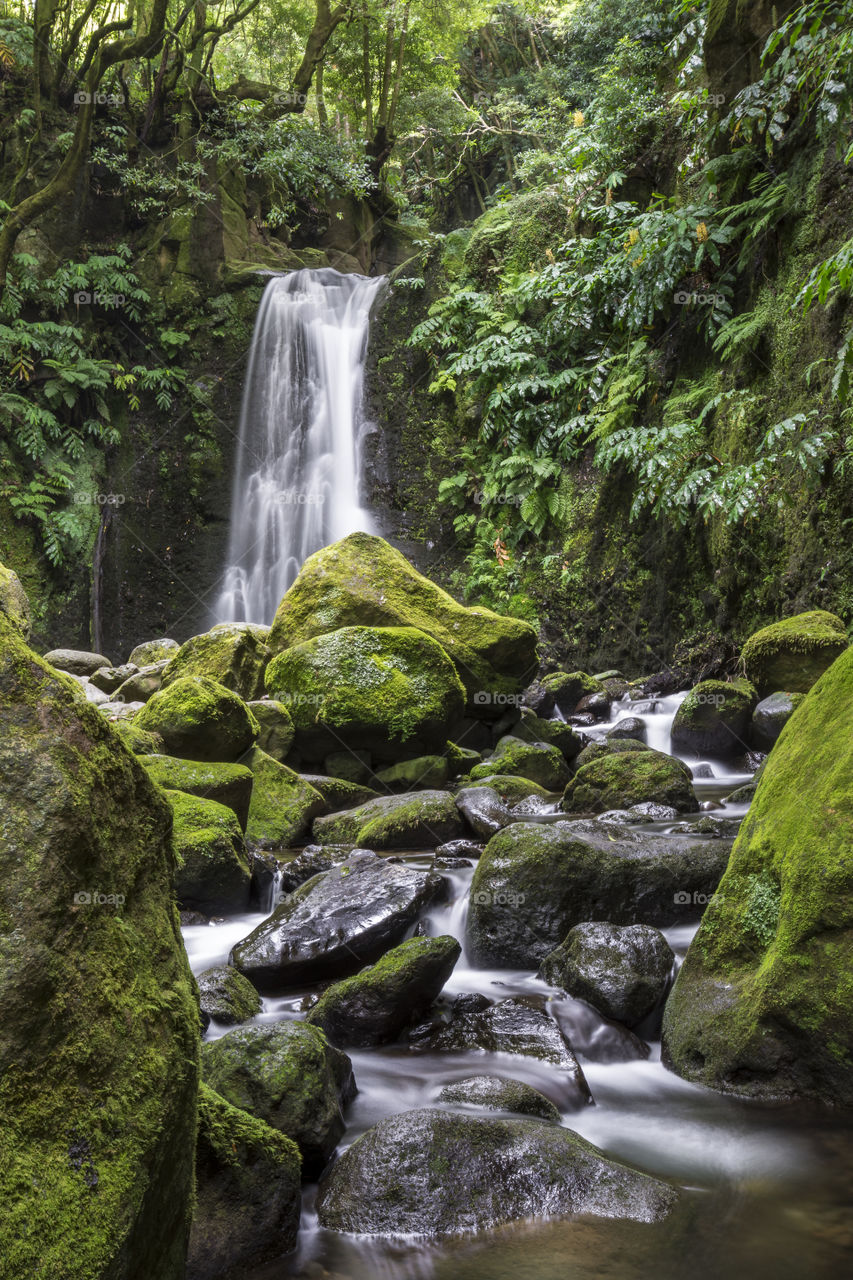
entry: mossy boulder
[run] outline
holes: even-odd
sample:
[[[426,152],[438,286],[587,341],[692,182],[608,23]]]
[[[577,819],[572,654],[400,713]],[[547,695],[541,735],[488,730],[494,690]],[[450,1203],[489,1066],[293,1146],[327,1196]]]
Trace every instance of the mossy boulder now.
[[[665,1061],[682,1076],[715,1088],[752,1097],[812,1099],[832,1105],[853,1106],[853,843],[853,742],[849,728],[853,710],[853,650],[847,649],[818,680],[785,728],[767,759],[752,804],[742,824],[725,876],[708,906],[665,1008],[664,1039]]]
[[[646,800],[672,807],[682,813],[697,808],[689,768],[676,758],[654,750],[638,752],[609,752],[580,767],[565,789],[562,804],[563,811],[577,813],[600,813],[615,809],[625,809]]]
[[[567,762],[572,762],[579,754],[584,746],[585,739],[574,730],[572,726],[560,720],[549,720],[538,717],[527,708],[523,708],[520,722],[514,726],[512,732],[514,737],[533,743],[541,742],[554,746],[559,749]]]
[[[205,677],[184,677],[155,693],[135,717],[136,727],[160,734],[171,755],[198,761],[234,761],[250,748],[259,730],[257,722],[239,697],[216,682]]]
[[[668,986],[676,958],[662,933],[651,926],[638,924],[620,926],[597,922],[585,922],[571,929],[560,947],[546,957],[542,965],[542,974],[548,982],[562,987],[572,996],[586,1001],[608,1018],[633,1028],[661,1005]]]
[[[531,797],[547,800],[549,795],[545,788],[527,778],[516,776],[493,773],[477,779],[477,786],[494,790],[504,803],[513,805]]]
[[[168,662],[162,661],[137,669],[125,679],[115,692],[110,695],[114,700],[127,703],[146,702],[161,688],[163,675]]]
[[[320,844],[350,844],[378,850],[398,850],[431,848],[464,835],[464,826],[452,795],[442,791],[420,791],[404,795],[380,797],[354,809],[316,819],[313,826],[313,838]]]
[[[214,1020],[225,1025],[235,1025],[246,1021],[260,1013],[262,1004],[259,994],[249,981],[230,965],[219,965],[202,972],[197,979],[202,1013]]]
[[[348,627],[314,637],[275,656],[266,672],[267,688],[272,696],[288,702],[294,722],[297,748],[309,759],[320,759],[340,745],[370,752],[382,760],[396,760],[402,751],[414,747],[417,753],[443,748],[450,726],[463,713],[464,689],[449,658],[439,644],[424,633],[412,627]]]
[[[651,750],[645,742],[632,738],[627,739],[609,737],[604,741],[590,742],[582,750],[573,762],[576,772],[593,761],[608,755],[625,754]]]
[[[466,1115],[438,1109],[425,1109],[388,1117],[357,1139],[329,1171],[321,1184],[317,1208],[320,1224],[328,1229],[385,1236],[437,1236],[487,1230],[504,1223],[579,1214],[654,1223],[666,1217],[678,1197],[668,1185],[612,1159],[572,1131],[534,1119],[517,1119]]]
[[[153,781],[163,788],[184,792],[202,799],[212,800],[231,809],[237,818],[241,828],[245,833],[253,785],[253,773],[245,765],[219,762],[202,762],[159,754],[142,754],[140,760]],[[143,741],[152,736],[132,724],[119,726],[121,732]]]
[[[31,607],[25,591],[16,573],[0,563],[0,610],[19,634],[25,641],[29,640],[32,622]]]
[[[466,271],[484,285],[491,285],[496,276],[508,271],[524,273],[543,269],[550,260],[549,255],[571,235],[570,211],[558,186],[541,189],[518,193],[492,207],[476,221],[465,249],[464,262]]]
[[[173,907],[171,813],[164,798],[98,711],[70,690],[70,682],[28,649],[18,628],[0,611],[0,972],[0,1127],[3,1153],[0,1162],[0,1269],[10,1277],[62,1276],[67,1280],[112,1276],[182,1280],[193,1186],[199,1025],[197,1002]]]
[[[226,687],[246,701],[260,697],[264,690],[264,675],[271,653],[250,624],[229,624],[193,637],[186,641],[168,662],[162,677],[162,686],[166,688],[176,680],[185,677],[204,676]]]
[[[140,756],[149,756],[158,755],[163,752],[165,745],[159,735],[137,728],[130,719],[112,721],[113,730],[129,750]]]
[[[196,1157],[196,1200],[187,1264],[186,1280],[211,1280],[229,1274],[242,1273],[295,1247],[301,1209],[301,1155],[294,1141],[242,1109],[233,1106],[203,1082],[199,1091],[199,1118]]]
[[[352,626],[415,627],[439,643],[455,665],[475,714],[499,716],[504,708],[491,702],[495,694],[520,693],[536,669],[536,633],[531,624],[481,608],[466,608],[414,569],[404,556],[381,538],[355,533],[309,557],[278,609],[268,642],[274,653],[324,633]]]
[[[696,755],[707,755],[724,758],[743,753],[748,749],[748,733],[752,712],[758,700],[756,690],[746,679],[731,682],[711,679],[700,682],[691,690],[678,707],[671,728],[672,747]]]
[[[848,646],[845,625],[839,617],[823,610],[813,610],[776,622],[751,635],[742,649],[741,659],[747,678],[755,685],[761,697],[778,690],[805,693]]]
[[[467,1076],[444,1087],[438,1095],[438,1101],[452,1104],[476,1106],[491,1110],[510,1112],[559,1123],[562,1115],[551,1101],[536,1089],[522,1081],[491,1075]]]
[[[407,791],[419,789],[434,789],[443,787],[447,782],[449,774],[449,763],[446,756],[433,754],[409,760],[400,761],[381,770],[376,775],[377,782],[389,791]]]
[[[583,672],[556,672],[544,677],[541,682],[541,688],[552,697],[554,704],[564,716],[573,714],[578,704],[583,698],[595,694],[607,693],[605,687],[598,679]]]
[[[322,797],[325,803],[325,813],[332,813],[354,808],[371,800],[379,798],[379,792],[368,786],[358,784],[342,779],[323,775],[303,774],[302,779],[316,790]]]
[[[415,937],[392,949],[373,965],[360,973],[329,986],[307,1015],[306,1021],[321,1028],[331,1043],[341,1046],[365,1046],[392,1042],[414,1020],[425,1012],[441,992],[461,953],[461,948],[457,940],[447,935],[435,938]]]
[[[127,661],[139,668],[170,660],[178,651],[180,647],[176,641],[170,638],[161,638],[141,643],[132,650]]]
[[[321,1029],[300,1022],[282,1022],[271,1025],[239,1028],[203,1046],[201,1061],[203,1080],[230,1103],[259,1118],[294,1141],[302,1154],[304,1175],[317,1176],[331,1155],[345,1130],[341,1108],[355,1096],[356,1086],[349,1057],[329,1044]]]
[[[244,911],[249,905],[251,874],[242,831],[233,810],[212,800],[202,799],[181,791],[165,790],[164,794],[171,804],[174,817],[173,837],[176,856],[175,893],[181,909],[199,911],[207,915]]]
[[[309,833],[312,820],[326,810],[326,803],[322,795],[301,776],[255,747],[242,759],[252,772],[253,782],[246,833],[250,842],[258,848],[277,849],[288,847]]]
[[[571,774],[562,752],[556,747],[544,742],[526,742],[512,736],[508,736],[501,739],[492,755],[470,771],[470,777],[472,781],[495,775],[525,777],[548,791],[562,790],[570,780]]]
[[[268,698],[248,701],[248,706],[258,723],[259,731],[256,745],[268,755],[280,763],[285,763],[293,746],[295,735],[295,730],[289,709],[284,703]]]

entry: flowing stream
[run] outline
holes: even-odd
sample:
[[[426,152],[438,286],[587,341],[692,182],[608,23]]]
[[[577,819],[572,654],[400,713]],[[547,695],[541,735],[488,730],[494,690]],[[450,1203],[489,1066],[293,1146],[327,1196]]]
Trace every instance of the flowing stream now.
[[[669,1280],[756,1280],[831,1280],[845,1272],[853,1231],[846,1191],[853,1173],[853,1124],[801,1109],[748,1104],[685,1082],[662,1066],[659,1041],[647,1036],[652,1051],[646,1060],[613,1061],[619,1031],[589,1007],[526,971],[475,968],[464,951],[468,897],[473,867],[444,873],[452,886],[447,902],[430,910],[424,919],[430,935],[453,934],[464,950],[441,998],[476,991],[496,1000],[513,995],[540,996],[576,1051],[596,1102],[582,1110],[565,1110],[557,1069],[536,1059],[474,1051],[456,1054],[414,1052],[405,1042],[379,1048],[349,1050],[359,1091],[347,1110],[343,1148],[385,1116],[435,1104],[440,1088],[467,1075],[489,1073],[524,1080],[550,1098],[563,1112],[563,1123],[615,1156],[682,1187],[680,1206],[668,1221],[658,1225],[578,1219],[514,1224],[479,1236],[435,1243],[350,1236],[320,1228],[314,1209],[315,1186],[305,1190],[298,1247],[293,1254],[247,1273],[246,1280],[323,1276],[378,1280],[647,1280],[649,1274]],[[255,913],[183,930],[193,971],[226,962],[231,948],[267,915]],[[651,746],[670,750],[669,728],[682,694],[657,699],[640,710]],[[713,759],[696,787],[698,799],[727,793],[748,777]],[[298,1017],[310,988],[263,1000],[259,1024]],[[663,930],[680,963],[698,926],[695,922]],[[596,736],[625,715],[638,715],[638,704],[616,703],[609,723],[595,727]],[[741,818],[747,806],[727,804],[720,814]],[[414,865],[429,866],[432,851],[409,855]],[[208,1039],[229,1030],[212,1023]]]
[[[371,519],[360,503],[361,445],[366,424],[363,397],[363,376],[371,309],[384,280],[325,269],[299,271],[272,279],[266,287],[255,324],[242,403],[232,499],[228,565],[214,620],[270,624],[281,599],[309,554],[357,530],[370,531]]]

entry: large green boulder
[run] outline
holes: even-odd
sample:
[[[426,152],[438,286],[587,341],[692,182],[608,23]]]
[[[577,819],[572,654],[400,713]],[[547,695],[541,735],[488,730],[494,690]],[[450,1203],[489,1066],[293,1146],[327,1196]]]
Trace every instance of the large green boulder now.
[[[469,775],[472,781],[497,775],[506,776],[520,776],[536,783],[548,791],[563,790],[570,780],[571,774],[561,749],[545,742],[532,743],[510,736],[501,739],[492,755],[472,769]]]
[[[326,803],[322,795],[304,778],[255,747],[243,759],[253,774],[253,783],[246,834],[253,846],[265,849],[279,849],[288,847],[307,835],[310,830],[312,819],[326,811]]]
[[[385,790],[398,792],[419,789],[431,789],[442,788],[447,783],[449,772],[449,762],[446,755],[428,755],[398,762],[378,771],[375,779]]]
[[[154,782],[166,789],[180,791],[203,799],[212,800],[233,810],[244,832],[246,828],[253,785],[253,773],[245,765],[219,762],[200,762],[159,754],[141,754],[140,761]],[[134,723],[118,726],[122,736],[129,733],[130,740],[144,740],[148,735]]]
[[[288,704],[294,722],[297,748],[308,759],[319,760],[338,747],[367,751],[384,760],[396,760],[404,749],[408,755],[443,749],[451,725],[462,715],[465,693],[454,668],[442,647],[426,634],[411,627],[350,627],[321,635],[287,649],[272,660],[265,675],[270,695]]]
[[[180,791],[165,790],[164,794],[172,806],[174,820],[173,837],[176,856],[175,893],[181,909],[196,910],[210,915],[247,910],[249,903],[251,875],[242,830],[233,810],[212,800],[202,799]]]
[[[453,796],[447,792],[426,790],[398,796],[380,797],[354,809],[316,819],[313,826],[313,838],[321,845],[335,844],[356,845],[378,850],[398,850],[431,848],[464,835],[465,828]]]
[[[182,1280],[193,1188],[199,1023],[197,1003],[173,905],[170,807],[97,710],[72,691],[71,683],[28,649],[18,629],[0,610],[0,1147],[0,1270],[5,1276]]]
[[[128,663],[140,668],[170,660],[178,651],[180,647],[178,643],[170,638],[159,638],[138,644],[129,654]]]
[[[710,679],[699,683],[690,691],[678,707],[672,723],[671,738],[673,747],[692,754],[725,757],[741,754],[748,750],[750,718],[758,697],[753,686],[747,680],[737,680],[732,682]]]
[[[245,1111],[233,1106],[203,1082],[199,1091],[199,1119],[196,1158],[196,1200],[187,1265],[187,1280],[209,1280],[229,1274],[241,1273],[295,1248],[301,1208],[301,1159],[298,1147],[291,1139]]]
[[[16,573],[0,563],[0,613],[4,614],[8,620],[25,641],[29,639],[32,620],[31,607],[25,591]]]
[[[271,653],[256,630],[264,633],[266,629],[256,629],[250,624],[230,624],[190,638],[169,661],[162,674],[162,687],[166,688],[180,677],[205,676],[231,690],[247,701],[260,697],[264,689],[264,673]]]
[[[318,1175],[345,1131],[341,1109],[357,1092],[349,1056],[330,1045],[320,1028],[290,1021],[267,1025],[254,1025],[237,1029],[203,1046],[201,1063],[203,1080],[233,1105],[249,1112],[292,1139],[301,1150],[305,1175]]]
[[[466,608],[414,569],[401,553],[380,538],[356,532],[309,557],[279,608],[267,642],[274,653],[323,633],[350,626],[415,627],[437,641],[453,661],[475,714],[500,716],[506,706],[492,701],[495,695],[521,692],[537,670],[536,633],[532,625],[482,608]]]
[[[155,693],[138,713],[134,722],[138,728],[157,733],[161,736],[170,754],[198,761],[234,761],[250,748],[259,730],[257,722],[238,696],[218,683],[206,677],[184,677]]]
[[[707,908],[665,1008],[664,1049],[667,1063],[684,1077],[719,1089],[754,1097],[812,1099],[832,1105],[853,1106],[853,841],[853,740],[849,731],[853,709],[853,650],[848,649],[820,678],[785,728],[769,755],[719,889]]]
[[[781,620],[762,629],[750,636],[743,648],[741,658],[747,678],[753,683],[762,697],[776,691],[807,692],[821,675],[847,647],[846,629],[842,619],[824,610],[814,610]]]
[[[625,809],[642,802],[650,801],[672,807],[681,812],[695,810],[697,805],[692,786],[692,774],[684,763],[666,753],[650,750],[619,752],[610,751],[581,766],[565,788],[562,804],[563,811],[574,813],[599,813],[614,809]]]

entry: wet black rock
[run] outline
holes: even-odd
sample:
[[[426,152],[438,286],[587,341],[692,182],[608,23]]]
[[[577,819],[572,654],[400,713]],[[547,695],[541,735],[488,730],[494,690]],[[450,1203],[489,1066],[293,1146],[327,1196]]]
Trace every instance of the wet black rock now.
[[[606,1016],[631,1027],[636,1026],[661,1006],[671,978],[675,957],[664,936],[655,928],[644,925],[619,926],[597,922],[585,922],[574,927],[559,947],[544,959],[541,971],[546,980],[565,989],[570,995],[586,1000]]]
[[[521,1081],[493,1075],[477,1075],[464,1078],[444,1087],[438,1095],[438,1101],[447,1103],[469,1105],[530,1116],[559,1123],[562,1114],[551,1101],[536,1089]]]
[[[512,822],[512,817],[508,807],[493,788],[485,786],[463,787],[456,795],[456,804],[464,819],[475,835],[487,839]]]
[[[465,839],[457,839],[437,846],[435,850],[436,857],[447,857],[451,858],[458,857],[478,860],[482,853],[485,845]]]

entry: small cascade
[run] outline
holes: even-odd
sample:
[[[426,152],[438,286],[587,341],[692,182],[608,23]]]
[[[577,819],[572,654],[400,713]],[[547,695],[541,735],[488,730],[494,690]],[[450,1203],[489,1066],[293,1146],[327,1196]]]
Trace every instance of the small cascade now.
[[[280,865],[276,864],[276,868],[269,885],[262,907],[266,916],[270,915],[278,904],[279,900],[283,873]]]

